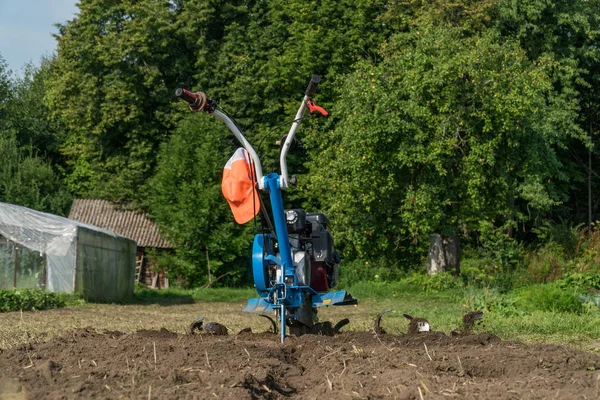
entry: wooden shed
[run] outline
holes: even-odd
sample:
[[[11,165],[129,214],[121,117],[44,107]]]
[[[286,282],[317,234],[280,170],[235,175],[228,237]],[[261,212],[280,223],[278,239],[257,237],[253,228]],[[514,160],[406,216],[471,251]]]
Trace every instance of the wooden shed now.
[[[137,243],[136,268],[136,281],[155,288],[160,287],[167,288],[169,284],[166,274],[154,271],[153,266],[146,255],[149,249],[156,249],[167,251],[174,247],[165,239],[161,236],[154,222],[149,219],[147,214],[130,208],[128,204],[113,203],[106,200],[94,199],[74,199],[68,218],[115,232],[120,235],[133,239]]]

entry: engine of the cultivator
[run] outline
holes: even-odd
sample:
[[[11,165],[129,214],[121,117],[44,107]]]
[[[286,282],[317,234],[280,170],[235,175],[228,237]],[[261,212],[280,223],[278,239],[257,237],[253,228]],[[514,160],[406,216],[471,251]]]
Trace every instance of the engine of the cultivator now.
[[[244,312],[275,312],[279,323],[282,342],[288,326],[291,334],[300,335],[308,333],[333,334],[349,321],[345,319],[334,325],[329,322],[318,322],[317,308],[325,306],[357,304],[356,300],[344,291],[330,291],[338,282],[340,257],[335,249],[332,236],[328,229],[329,223],[324,214],[308,212],[299,208],[285,210],[283,206],[282,191],[288,188],[290,181],[288,177],[286,158],[298,126],[306,111],[324,116],[329,116],[324,109],[316,105],[312,98],[320,79],[315,74],[310,82],[295,118],[281,148],[280,160],[281,174],[271,173],[263,176],[260,158],[232,119],[202,92],[193,93],[183,89],[177,89],[176,96],[188,102],[191,111],[203,111],[211,114],[225,123],[243,146],[228,162],[224,174],[223,191],[238,223],[247,223],[261,211],[267,230],[255,236],[252,251],[252,269],[255,287],[260,297],[249,300]],[[268,193],[271,206],[271,214],[266,210],[262,198],[256,193],[257,189]]]

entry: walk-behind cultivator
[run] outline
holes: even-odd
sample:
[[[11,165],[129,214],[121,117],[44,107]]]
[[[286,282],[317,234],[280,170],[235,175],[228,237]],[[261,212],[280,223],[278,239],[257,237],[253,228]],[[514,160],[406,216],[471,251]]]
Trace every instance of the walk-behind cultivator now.
[[[275,312],[280,328],[281,342],[285,339],[287,326],[290,334],[299,335],[310,333],[333,334],[349,321],[345,319],[334,325],[329,322],[318,322],[317,311],[318,307],[357,304],[356,300],[344,291],[329,291],[337,285],[340,256],[335,249],[332,236],[328,230],[329,222],[324,214],[307,212],[303,209],[284,209],[282,191],[295,184],[295,176],[288,176],[286,159],[299,125],[307,110],[312,114],[328,115],[324,109],[316,105],[312,98],[320,79],[316,74],[311,79],[296,115],[281,147],[280,160],[280,174],[274,172],[263,175],[261,162],[255,150],[232,119],[202,92],[194,93],[184,89],[177,89],[176,96],[187,102],[191,111],[208,113],[225,123],[242,145],[225,166],[223,181],[223,193],[230,205],[236,221],[242,224],[252,220],[260,211],[268,229],[255,236],[252,251],[252,267],[255,287],[260,297],[249,300],[244,312]],[[267,211],[258,191],[268,192],[272,213]]]

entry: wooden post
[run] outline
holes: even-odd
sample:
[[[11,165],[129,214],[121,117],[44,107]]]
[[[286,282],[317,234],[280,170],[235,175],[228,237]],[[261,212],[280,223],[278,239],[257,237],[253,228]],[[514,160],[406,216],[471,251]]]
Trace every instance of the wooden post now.
[[[460,275],[460,240],[457,234],[453,233],[443,239],[443,245],[446,262],[446,270],[454,272],[455,275]]]
[[[205,246],[205,251],[207,266],[208,277],[208,281],[209,285],[212,283],[210,266],[210,262],[208,248],[209,247]]]
[[[47,256],[45,250],[44,251],[42,258],[42,279],[41,288],[44,292],[46,288],[47,272]]]
[[[15,243],[14,247],[15,253],[14,272],[14,286],[15,290],[17,286],[17,273],[19,264],[19,260],[18,253],[19,247],[17,243]]]

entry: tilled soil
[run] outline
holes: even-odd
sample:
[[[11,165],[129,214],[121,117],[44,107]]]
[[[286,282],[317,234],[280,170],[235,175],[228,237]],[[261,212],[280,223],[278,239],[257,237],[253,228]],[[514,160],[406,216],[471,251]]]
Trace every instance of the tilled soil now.
[[[163,329],[159,331],[143,330],[134,333],[114,332],[98,333],[91,329],[79,329],[43,343],[29,343],[7,350],[0,350],[0,399],[63,399],[67,398],[148,399],[202,399],[219,398],[250,399],[345,399],[349,398],[432,399],[452,398],[495,399],[586,399],[600,399],[600,356],[555,345],[527,345],[515,342],[503,342],[493,335],[482,333],[475,335],[451,337],[435,332],[401,336],[360,332],[342,333],[334,337],[310,335],[289,338],[281,345],[278,336],[266,333],[219,336],[178,334]]]

